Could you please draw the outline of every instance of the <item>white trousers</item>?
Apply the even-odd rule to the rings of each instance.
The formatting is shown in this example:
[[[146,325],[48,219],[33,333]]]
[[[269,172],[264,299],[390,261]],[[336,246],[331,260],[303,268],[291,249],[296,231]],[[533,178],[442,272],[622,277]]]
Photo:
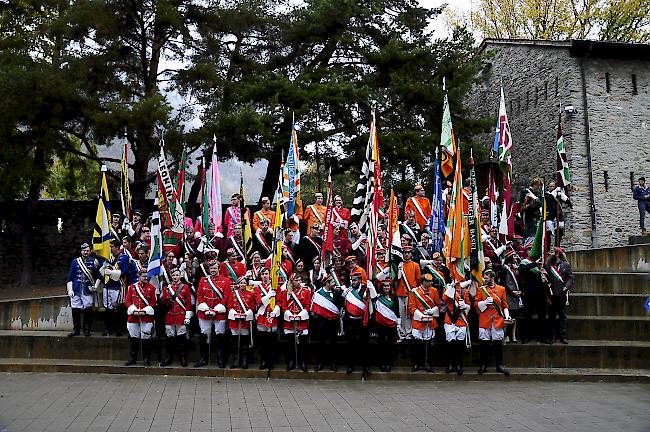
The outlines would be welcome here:
[[[93,306],[93,295],[74,294],[70,299],[71,303],[71,307],[77,309],[84,309]]]
[[[130,337],[134,338],[147,339],[151,339],[153,336],[153,332],[154,322],[142,322],[140,323],[127,323],[127,330]]]
[[[404,337],[412,333],[412,320],[409,316],[407,312],[408,302],[408,297],[398,297],[399,307],[399,312],[401,320],[399,330],[400,336]]]
[[[115,309],[117,300],[119,294],[119,290],[110,290],[104,287],[103,290],[103,306],[107,309]]]
[[[493,326],[487,329],[479,328],[479,339],[489,341],[500,341],[504,339],[504,329],[498,329]]]
[[[182,336],[186,334],[187,333],[187,329],[185,325],[165,325],[165,329],[166,335],[167,337]]]
[[[435,333],[435,329],[431,328],[431,323],[428,328],[426,326],[424,330],[418,330],[414,328],[412,330],[412,334],[415,339],[422,340],[430,340],[434,337]]]
[[[467,329],[465,326],[459,326],[452,324],[446,324],[445,322],[444,327],[447,341],[450,342],[455,340],[459,340],[464,341],[466,337],[466,333]]]
[[[199,318],[198,320],[201,333],[206,335],[210,334],[213,327],[215,334],[224,334],[226,327],[226,320],[206,320]]]

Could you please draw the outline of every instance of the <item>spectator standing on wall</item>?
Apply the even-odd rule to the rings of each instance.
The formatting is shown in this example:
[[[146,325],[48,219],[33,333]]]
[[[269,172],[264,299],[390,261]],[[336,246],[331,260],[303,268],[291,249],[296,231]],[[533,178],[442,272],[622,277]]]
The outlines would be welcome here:
[[[640,218],[640,228],[643,235],[648,235],[648,232],[645,227],[645,216],[646,212],[650,213],[650,187],[646,186],[645,177],[640,177],[638,180],[638,184],[633,190],[633,198],[638,201],[638,205]]]

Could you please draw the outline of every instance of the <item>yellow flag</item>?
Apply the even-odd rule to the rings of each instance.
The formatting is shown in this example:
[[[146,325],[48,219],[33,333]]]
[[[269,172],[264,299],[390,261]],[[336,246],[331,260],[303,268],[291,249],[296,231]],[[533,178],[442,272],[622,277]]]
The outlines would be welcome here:
[[[95,224],[92,241],[93,245],[93,249],[97,255],[107,259],[110,257],[110,239],[111,239],[109,226],[111,218],[109,197],[106,178],[106,166],[102,166],[102,179]]]

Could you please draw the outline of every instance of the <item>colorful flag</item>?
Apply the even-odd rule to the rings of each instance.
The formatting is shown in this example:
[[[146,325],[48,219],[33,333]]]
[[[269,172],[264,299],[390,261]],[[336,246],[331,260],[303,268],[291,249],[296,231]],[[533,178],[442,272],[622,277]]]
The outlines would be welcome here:
[[[165,152],[164,151],[164,141],[161,140],[161,144],[160,153],[158,159],[158,183],[159,209],[161,220],[161,230],[164,230],[173,226],[173,217],[170,211],[171,204],[174,200],[174,189],[170,173],[168,169]]]
[[[556,185],[566,189],[571,183],[571,179],[568,161],[563,133],[561,121],[561,114],[558,122],[557,141],[557,162]]]
[[[491,160],[494,156],[498,156],[499,154],[500,131],[500,118],[501,117],[497,116],[495,132],[495,137],[492,148],[491,149]]]
[[[471,200],[468,207],[468,213],[467,218],[469,230],[470,248],[470,269],[472,278],[477,284],[482,284],[482,273],[485,265],[484,260],[483,244],[481,239],[480,218],[477,189],[476,184],[473,155],[470,155],[470,178]]]
[[[503,88],[501,85],[500,92],[499,117],[499,127],[500,131],[499,136],[499,155],[498,159],[500,167],[503,172],[503,195],[502,211],[499,228],[499,232],[505,239],[514,237],[514,220],[511,213],[512,199],[511,185],[512,173],[512,164],[511,151],[513,148],[512,138],[507,115]]]
[[[489,170],[489,188],[488,192],[489,202],[489,215],[490,227],[498,227],[498,198],[499,194],[497,188],[494,173],[492,165]]]
[[[275,290],[279,290],[279,279],[281,267],[282,257],[283,232],[282,227],[282,220],[281,201],[283,192],[282,187],[282,181],[280,181],[275,195],[276,205],[276,210],[274,226],[274,235],[273,250],[271,271],[272,287]]]
[[[453,278],[458,281],[465,279],[464,259],[466,255],[465,246],[465,230],[466,226],[465,217],[463,209],[463,180],[461,170],[461,158],[457,156],[452,188],[452,192],[445,233],[445,238],[443,254],[446,258],[447,266],[450,271]],[[457,150],[460,155],[460,145]]]
[[[387,258],[391,268],[391,276],[394,280],[398,278],[399,265],[403,260],[403,254],[401,246],[401,242],[399,228],[399,209],[397,203],[397,198],[395,197],[393,189],[391,187],[391,192],[388,213],[389,220],[388,227],[388,240],[389,242]]]
[[[453,172],[453,157],[457,150],[454,136],[446,86],[445,79],[443,76],[443,91],[444,95],[443,104],[443,113],[441,133],[441,139],[440,143],[442,150],[441,159],[442,157],[441,169],[444,176],[447,177]]]
[[[187,156],[185,148],[183,148],[182,154],[176,178],[174,194],[174,198],[170,205],[170,212],[172,216],[173,222],[172,230],[177,234],[181,235],[180,239],[182,242],[182,236],[184,233],[184,224],[186,203],[185,202],[185,180],[187,160]]]
[[[251,257],[253,250],[253,246],[251,228],[250,214],[247,209],[246,205],[245,196],[243,174],[240,168],[240,208],[242,231],[245,259],[245,263],[251,263]]]
[[[131,220],[131,199],[129,183],[128,164],[128,141],[125,141],[121,163],[120,194],[122,209],[124,215],[127,220]]]
[[[528,255],[532,260],[536,260],[543,256],[545,249],[545,227],[547,215],[546,202],[545,198],[542,201],[542,216],[539,221],[538,224],[534,241]],[[545,196],[544,184],[542,187],[542,196]],[[545,258],[541,261],[545,262]]]
[[[101,168],[102,175],[100,191],[92,242],[93,244],[93,249],[96,254],[106,259],[110,259],[110,242],[111,238],[110,227],[111,214],[110,209],[110,201],[106,178],[106,173],[107,169],[104,164]]]
[[[333,241],[333,229],[332,225],[333,209],[333,198],[331,174],[331,166],[330,168],[327,180],[328,191],[326,212],[322,238],[323,238],[323,243],[321,261],[324,265],[326,261],[327,253],[333,254],[334,250]]]
[[[283,194],[287,203],[287,217],[291,218],[294,214],[297,207],[296,203],[300,198],[300,161],[297,134],[294,123],[292,123],[291,137],[287,161],[283,169]]]
[[[369,138],[364,161],[353,201],[353,205],[351,209],[351,218],[359,224],[360,232],[365,233],[367,229],[367,225],[370,211],[374,201],[373,194],[375,190],[374,187],[375,183],[374,178],[376,174],[376,167],[375,163],[378,159],[378,155],[375,152],[377,145],[376,141],[377,137],[375,122],[375,114],[373,111],[370,129]]]
[[[431,236],[432,246],[434,252],[441,252],[443,248],[444,242],[445,225],[444,210],[442,200],[442,180],[440,174],[440,168],[439,151],[436,146],[435,154],[436,156],[434,165],[434,180],[433,184],[434,190],[431,204],[432,212],[429,220],[429,224],[428,228]]]
[[[160,271],[161,264],[162,249],[161,226],[159,207],[159,198],[154,198],[154,209],[151,222],[151,247],[147,269],[147,273],[151,284],[155,286],[158,290],[160,287],[159,277],[161,270]]]
[[[210,215],[209,200],[209,185],[206,167],[205,160],[202,156],[201,163],[200,171],[201,179],[201,196],[200,209],[201,213],[198,219],[202,235],[206,237],[209,235],[209,219]]]
[[[216,136],[213,136],[214,143],[211,161],[209,180],[205,182],[209,184],[209,222],[213,223],[216,232],[222,232],[222,206],[219,171],[217,153]]]

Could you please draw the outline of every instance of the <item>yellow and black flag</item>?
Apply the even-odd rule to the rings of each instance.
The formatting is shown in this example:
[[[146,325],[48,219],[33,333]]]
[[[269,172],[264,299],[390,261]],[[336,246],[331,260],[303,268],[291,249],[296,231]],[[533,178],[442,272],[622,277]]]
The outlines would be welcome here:
[[[97,255],[107,259],[110,257],[110,241],[111,237],[110,228],[110,222],[111,218],[109,197],[106,178],[106,165],[101,167],[102,175],[101,186],[96,217],[96,221],[93,234],[93,249]]]
[[[242,233],[243,239],[244,251],[245,257],[245,261],[247,264],[251,263],[251,257],[253,250],[251,227],[250,214],[247,209],[246,205],[244,188],[243,174],[240,169],[240,193],[241,197],[240,201]]]

